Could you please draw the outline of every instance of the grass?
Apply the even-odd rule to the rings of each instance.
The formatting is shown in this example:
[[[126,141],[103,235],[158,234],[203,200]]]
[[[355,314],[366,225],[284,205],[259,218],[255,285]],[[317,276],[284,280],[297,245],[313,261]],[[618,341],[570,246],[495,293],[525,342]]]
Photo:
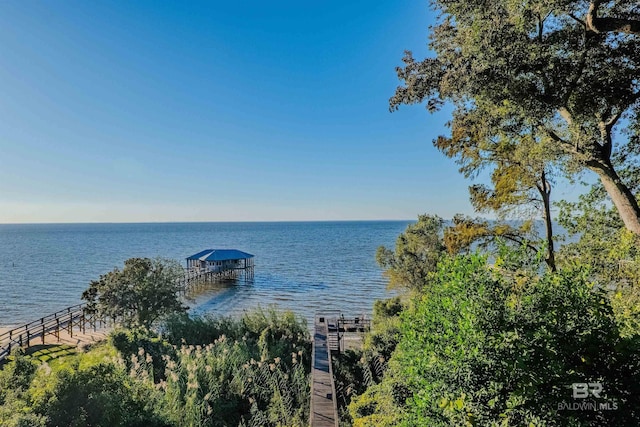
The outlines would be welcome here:
[[[77,349],[71,345],[65,344],[53,344],[49,345],[40,345],[31,347],[27,350],[26,354],[42,362],[47,362],[58,358],[77,354]]]

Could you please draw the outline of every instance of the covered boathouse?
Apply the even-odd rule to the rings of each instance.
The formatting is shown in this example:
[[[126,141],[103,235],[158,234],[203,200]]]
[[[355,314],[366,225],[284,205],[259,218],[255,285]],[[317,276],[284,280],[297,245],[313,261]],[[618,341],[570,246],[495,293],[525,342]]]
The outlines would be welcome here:
[[[243,271],[252,272],[254,266],[253,261],[254,255],[235,249],[206,249],[187,258],[187,271],[191,272],[206,273],[223,273],[231,271]]]

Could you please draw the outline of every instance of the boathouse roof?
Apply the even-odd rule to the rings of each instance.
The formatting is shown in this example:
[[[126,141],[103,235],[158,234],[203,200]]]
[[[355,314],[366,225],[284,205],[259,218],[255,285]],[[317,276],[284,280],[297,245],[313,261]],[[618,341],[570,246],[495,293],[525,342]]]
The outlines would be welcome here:
[[[254,257],[254,255],[239,250],[233,249],[207,249],[188,257],[187,260],[214,261],[224,261],[229,260],[248,259]]]

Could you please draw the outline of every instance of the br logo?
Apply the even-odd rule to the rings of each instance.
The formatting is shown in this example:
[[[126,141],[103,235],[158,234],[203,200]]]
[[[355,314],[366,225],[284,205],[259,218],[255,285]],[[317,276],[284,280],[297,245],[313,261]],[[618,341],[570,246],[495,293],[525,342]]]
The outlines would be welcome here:
[[[596,398],[600,398],[600,394],[602,391],[602,383],[573,383],[572,385],[573,395],[572,393],[573,398],[583,399],[588,397],[591,395]]]

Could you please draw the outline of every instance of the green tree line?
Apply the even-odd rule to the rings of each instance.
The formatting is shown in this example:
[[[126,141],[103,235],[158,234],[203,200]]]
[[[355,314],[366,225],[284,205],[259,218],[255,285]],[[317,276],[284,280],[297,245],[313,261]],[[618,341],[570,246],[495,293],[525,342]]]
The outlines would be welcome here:
[[[404,104],[424,104],[431,113],[448,104],[454,107],[448,133],[433,140],[435,147],[457,163],[463,176],[473,179],[488,170],[491,182],[470,185],[470,200],[477,212],[495,214],[496,222],[457,215],[449,228],[438,217],[423,215],[398,238],[395,249],[379,248],[376,260],[385,269],[391,287],[402,290],[399,298],[375,304],[373,328],[361,353],[341,355],[336,362],[343,423],[359,426],[584,426],[632,426],[640,424],[639,355],[640,335],[640,210],[638,206],[640,138],[640,9],[635,1],[566,0],[502,1],[430,0],[439,20],[430,29],[429,46],[434,54],[419,61],[408,51],[396,73],[402,82],[389,102],[392,112]],[[552,190],[562,181],[579,182],[591,171],[599,181],[589,183],[577,201],[552,200]],[[551,209],[558,208],[557,220],[571,239],[558,248]],[[534,221],[540,219],[546,224],[540,237]]]

